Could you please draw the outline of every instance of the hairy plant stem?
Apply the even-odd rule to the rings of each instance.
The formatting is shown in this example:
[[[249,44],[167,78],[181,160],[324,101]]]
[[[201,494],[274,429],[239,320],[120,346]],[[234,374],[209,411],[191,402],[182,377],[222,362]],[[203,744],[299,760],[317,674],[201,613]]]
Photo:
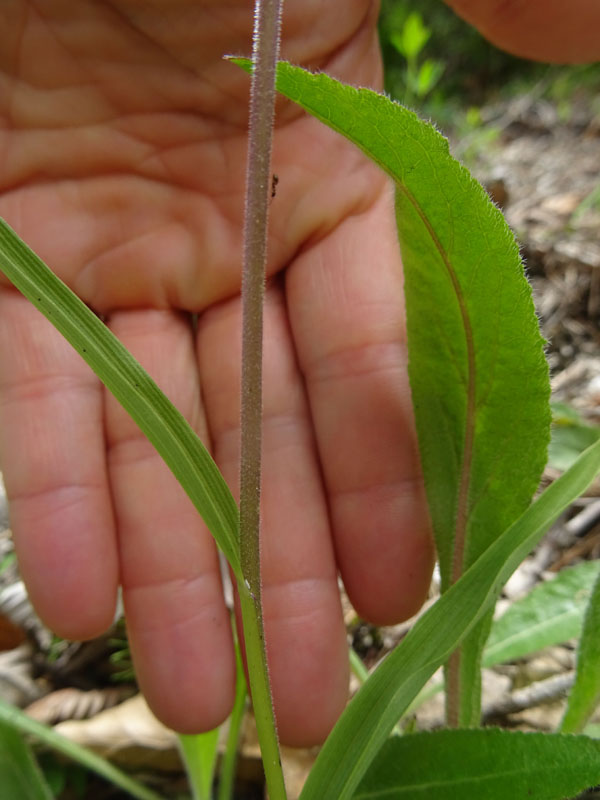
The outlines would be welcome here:
[[[273,800],[280,800],[286,797],[270,688],[265,643],[261,597],[260,552],[260,509],[262,418],[262,348],[263,316],[272,139],[274,119],[275,81],[281,26],[281,0],[256,0],[251,95],[244,239],[244,257],[242,283],[243,324],[242,359],[240,502],[240,553],[244,582],[238,582],[250,686],[269,797]]]

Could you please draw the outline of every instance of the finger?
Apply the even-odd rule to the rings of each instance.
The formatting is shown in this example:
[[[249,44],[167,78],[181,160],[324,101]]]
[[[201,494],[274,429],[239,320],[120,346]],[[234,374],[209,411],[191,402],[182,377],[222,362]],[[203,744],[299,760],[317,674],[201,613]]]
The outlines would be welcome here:
[[[288,272],[286,286],[291,324],[302,370],[305,376],[329,500],[338,561],[348,594],[359,614],[378,624],[392,623],[414,614],[426,596],[432,567],[433,553],[420,475],[407,374],[401,273],[390,194],[386,192],[369,211],[345,219],[331,235],[299,256]]]
[[[298,746],[322,741],[336,720],[346,700],[348,681],[348,656],[340,604],[336,567],[329,534],[328,516],[302,382],[297,369],[280,291],[272,287],[267,293],[265,308],[264,381],[261,557],[264,612],[269,665],[279,732],[283,742]],[[241,326],[239,298],[217,307],[201,317],[198,344],[206,408],[217,462],[231,486],[238,486],[239,453],[240,337]]]
[[[600,4],[595,0],[571,0],[567,7],[564,0],[545,0],[541,3],[525,0],[445,0],[461,16],[476,27],[488,39],[497,46],[517,56],[554,63],[579,63],[594,62],[600,58]]]
[[[100,383],[80,357],[44,317],[22,296],[11,290],[0,290],[0,428],[1,456],[20,568],[34,605],[48,626],[65,638],[78,639],[99,635],[111,624],[115,609],[117,582],[117,557],[111,501],[107,482],[102,417],[102,396]]]
[[[210,729],[222,722],[231,708],[234,686],[234,660],[229,616],[223,600],[218,560],[212,538],[188,497],[153,447],[114,399],[107,395],[106,410],[110,478],[119,533],[122,587],[129,634],[139,682],[152,709],[162,721],[176,730],[189,733]],[[204,437],[206,432],[201,405],[190,321],[174,312],[145,311],[117,312],[108,320],[112,330],[149,372],[198,433]]]

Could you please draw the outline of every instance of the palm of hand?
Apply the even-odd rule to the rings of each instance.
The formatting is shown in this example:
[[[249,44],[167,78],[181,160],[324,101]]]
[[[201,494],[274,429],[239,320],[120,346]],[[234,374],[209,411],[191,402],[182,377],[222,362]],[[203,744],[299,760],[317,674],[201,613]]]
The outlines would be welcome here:
[[[189,2],[168,10],[125,3],[82,3],[62,19],[59,6],[39,17],[32,3],[18,3],[6,73],[10,89],[0,153],[5,152],[0,212],[73,289],[98,312],[152,374],[212,448],[216,460],[234,491],[237,483],[241,231],[246,150],[246,78],[219,58],[223,52],[244,51],[250,38],[248,4],[219,13]],[[379,622],[407,616],[422,601],[432,554],[418,484],[403,360],[399,267],[384,182],[359,154],[317,124],[284,105],[275,141],[274,167],[281,181],[273,204],[265,330],[264,535],[264,598],[275,701],[283,740],[299,743],[321,739],[346,698],[345,640],[336,582],[336,562],[357,608]],[[141,684],[158,714],[172,726],[187,730],[216,725],[231,702],[233,660],[215,553],[210,539],[181,490],[131,422],[44,319],[8,287],[0,295],[2,457],[22,569],[38,606],[54,629],[70,637],[94,635],[110,622],[117,582],[122,583],[133,650]],[[343,31],[318,14],[316,27],[306,3],[290,4],[283,53],[296,60],[311,59],[360,83],[376,82],[379,68],[372,18],[363,18],[368,2],[350,3]],[[185,311],[199,314],[196,333]]]

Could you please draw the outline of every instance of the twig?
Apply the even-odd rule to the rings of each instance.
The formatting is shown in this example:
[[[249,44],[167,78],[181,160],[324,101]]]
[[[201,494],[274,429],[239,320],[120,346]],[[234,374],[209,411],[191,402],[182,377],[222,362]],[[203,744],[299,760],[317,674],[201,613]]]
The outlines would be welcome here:
[[[582,509],[578,514],[565,523],[565,528],[573,535],[577,537],[582,536],[600,521],[600,500],[595,500]]]
[[[562,697],[574,683],[575,670],[557,675],[544,680],[533,683],[526,687],[515,691],[497,701],[484,705],[482,712],[482,721],[486,722],[531,708],[541,704],[551,702]]]

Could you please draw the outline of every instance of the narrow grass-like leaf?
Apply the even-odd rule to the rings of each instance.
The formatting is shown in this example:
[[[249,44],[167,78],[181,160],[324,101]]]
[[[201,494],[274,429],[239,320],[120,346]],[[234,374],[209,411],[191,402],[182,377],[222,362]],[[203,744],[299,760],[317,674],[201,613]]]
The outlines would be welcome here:
[[[41,742],[101,776],[114,785],[138,800],[161,800],[160,796],[112,765],[105,759],[76,743],[71,741],[51,728],[27,716],[24,712],[0,699],[0,723],[6,724],[16,730],[33,736]],[[0,797],[21,800],[22,795],[18,794],[13,796],[2,794],[4,785],[0,784]]]
[[[521,658],[541,648],[561,643],[580,635],[586,608],[592,593],[594,582],[600,574],[600,561],[589,561],[562,570],[554,579],[539,584],[526,596],[512,604],[506,612],[493,623],[491,633],[483,654],[483,665],[488,666]]]
[[[7,723],[0,721],[0,795],[8,800],[52,800],[52,794],[29,747],[19,732]]]
[[[233,796],[237,759],[243,720],[248,696],[243,664],[239,645],[236,640],[236,684],[234,705],[229,720],[229,728],[220,769],[218,791],[218,800],[233,800]]]
[[[600,442],[584,452],[573,466],[545,490],[517,521],[498,537],[459,581],[448,589],[374,672],[348,705],[322,749],[302,791],[301,800],[320,800],[324,797],[348,800],[397,721],[420,689],[478,620],[492,606],[509,576],[563,511],[584,491],[600,470]]]
[[[365,683],[369,676],[369,672],[361,659],[352,646],[350,646],[349,653],[350,669],[361,685]]]
[[[396,737],[386,743],[353,796],[353,800],[470,800],[505,800],[509,798],[533,800],[563,800],[600,782],[600,743],[583,736],[576,737],[557,734],[525,733],[488,728],[477,730],[447,730]]]
[[[594,587],[585,615],[583,629],[578,648],[577,657],[576,678],[569,697],[566,712],[560,728],[564,732],[581,732],[600,702],[600,573]]]
[[[131,416],[155,447],[183,487],[200,513],[227,559],[238,579],[242,579],[239,555],[239,516],[237,506],[220,472],[201,441],[181,414],[165,396],[145,371],[104,324],[27,246],[4,221],[0,219],[0,269],[7,277],[49,320],[72,345]]]
[[[192,793],[193,800],[211,800],[215,766],[218,752],[219,727],[204,733],[188,735],[180,734],[178,738],[181,752]]]
[[[488,667],[522,658],[540,649],[565,642],[580,635],[587,605],[591,596],[594,581],[600,574],[600,561],[595,560],[564,569],[553,579],[537,585],[528,595],[517,601],[499,618],[493,622],[489,639],[483,651],[482,666]],[[441,681],[423,689],[409,706],[406,713],[411,714],[425,702],[445,688]]]
[[[530,290],[512,231],[479,183],[449,154],[448,143],[434,128],[407,109],[372,91],[344,85],[324,74],[315,75],[282,62],[278,70],[277,90],[357,145],[395,181],[398,232],[404,267],[410,380],[425,485],[439,558],[444,592],[525,509],[538,485],[546,460],[550,421],[548,369]],[[448,678],[449,714],[453,723],[477,724],[481,699],[475,688],[480,678],[480,657],[492,619],[484,618],[452,660]]]

